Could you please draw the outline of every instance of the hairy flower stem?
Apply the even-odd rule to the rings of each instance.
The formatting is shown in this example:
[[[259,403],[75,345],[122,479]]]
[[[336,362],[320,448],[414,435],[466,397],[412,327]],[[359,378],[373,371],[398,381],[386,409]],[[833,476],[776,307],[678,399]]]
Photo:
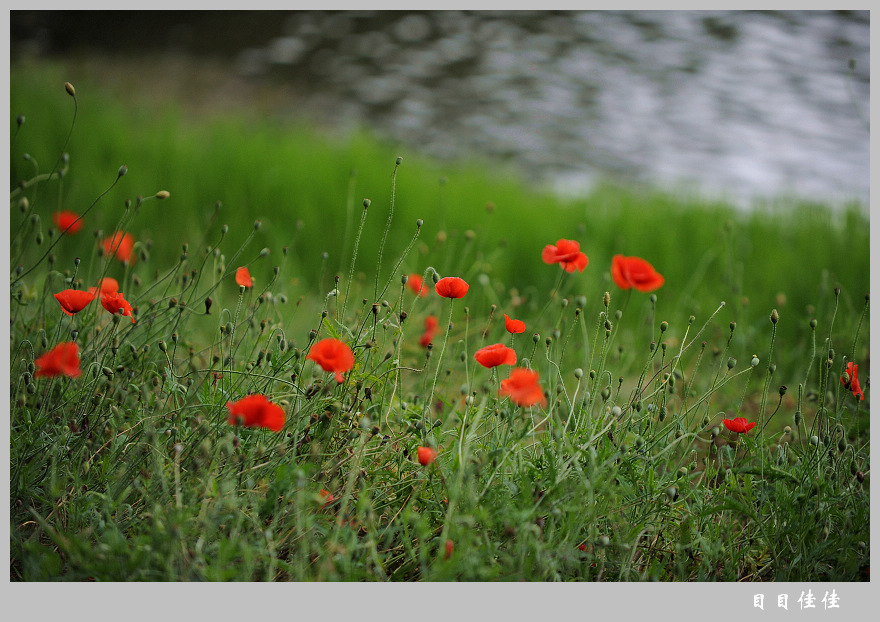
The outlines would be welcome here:
[[[431,389],[424,404],[423,413],[423,423],[427,426],[428,418],[434,394],[442,363],[443,358],[447,344],[452,323],[454,303],[454,299],[450,299],[450,310],[443,344],[437,360],[437,365]]]
[[[363,210],[357,234],[355,240],[350,267],[349,273],[346,285],[346,290],[342,310],[342,318],[344,318],[351,285],[353,278],[356,261],[358,253],[359,245],[368,209],[369,203],[365,201]]]
[[[396,184],[396,172],[400,161],[399,157],[392,172],[391,194],[388,218],[386,222],[386,226],[380,243],[377,261],[376,276],[374,292],[374,300],[378,300],[379,296],[379,292],[378,287],[381,270],[382,257],[388,233],[390,229],[392,221],[394,209]]]

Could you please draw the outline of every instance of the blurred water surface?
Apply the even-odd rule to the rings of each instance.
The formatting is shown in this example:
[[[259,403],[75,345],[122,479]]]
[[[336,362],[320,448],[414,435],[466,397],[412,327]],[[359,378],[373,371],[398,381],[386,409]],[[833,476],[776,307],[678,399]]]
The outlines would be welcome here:
[[[488,157],[514,166],[525,176],[565,193],[580,193],[601,177],[649,182],[725,197],[745,207],[758,199],[790,195],[838,204],[848,200],[869,203],[869,13],[813,11],[779,12],[677,11],[488,11],[56,12],[12,11],[12,57],[23,50],[45,55],[113,50],[127,55],[155,51],[222,58],[242,80],[276,81],[297,93],[283,114],[308,116],[337,126],[367,124],[388,137],[439,158]]]

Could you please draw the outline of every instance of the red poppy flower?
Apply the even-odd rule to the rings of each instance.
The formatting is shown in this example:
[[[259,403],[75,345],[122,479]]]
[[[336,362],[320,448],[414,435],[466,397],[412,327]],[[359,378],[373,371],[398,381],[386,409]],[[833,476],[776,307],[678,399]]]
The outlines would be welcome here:
[[[516,403],[521,406],[531,406],[539,403],[545,406],[547,402],[542,389],[539,383],[539,373],[525,368],[514,368],[509,378],[501,381],[499,395],[508,395]]]
[[[128,233],[124,233],[120,231],[115,233],[112,237],[105,238],[102,242],[104,253],[108,256],[114,253],[116,258],[122,262],[127,262],[131,259],[134,242],[134,237]]]
[[[505,320],[505,326],[507,331],[513,334],[523,333],[526,329],[525,324],[523,321],[510,318],[507,314],[504,314]]]
[[[80,290],[68,289],[54,295],[60,304],[63,311],[67,314],[71,316],[85,308],[95,297],[94,293]]]
[[[482,348],[475,352],[474,357],[481,365],[487,368],[493,368],[502,365],[515,365],[517,361],[516,354],[514,350],[499,343]]]
[[[77,344],[73,342],[62,342],[41,356],[35,359],[34,363],[37,369],[34,373],[34,377],[53,377],[61,374],[75,379],[81,375],[80,362],[80,358]]]
[[[421,465],[426,466],[434,462],[438,453],[436,449],[425,447],[420,446],[417,450],[417,456],[418,460]]]
[[[588,263],[588,257],[582,252],[580,252],[580,246],[577,241],[564,239],[559,239],[555,245],[546,245],[542,252],[542,260],[548,264],[559,263],[564,270],[571,273],[576,269],[581,273]]]
[[[320,341],[313,346],[308,354],[307,359],[313,360],[326,371],[333,372],[338,383],[342,383],[344,379],[342,374],[352,369],[354,362],[354,356],[350,348],[345,343],[333,338],[328,338]]]
[[[848,362],[846,367],[846,371],[850,379],[848,384],[845,380],[845,377],[841,376],[841,382],[843,382],[847,389],[850,389],[855,397],[859,397],[861,401],[864,400],[864,395],[859,383],[857,373],[858,375],[858,365],[852,362]]]
[[[132,314],[132,308],[129,302],[125,301],[123,293],[116,292],[111,294],[105,294],[101,296],[101,304],[107,311],[114,314],[122,310],[122,314],[131,317],[133,324],[135,321]]]
[[[117,293],[119,288],[118,281],[111,277],[104,277],[99,283],[97,287],[90,287],[88,292],[96,296],[106,294],[110,294]]]
[[[328,491],[324,489],[320,489],[319,495],[324,503],[321,506],[322,509],[335,500],[335,497]]]
[[[447,539],[445,543],[445,553],[444,555],[445,559],[449,559],[452,554],[454,549],[454,545],[453,540]]]
[[[425,318],[424,331],[420,339],[420,345],[423,347],[427,347],[431,342],[436,332],[438,321],[436,317],[432,315]]]
[[[435,284],[435,290],[437,294],[443,297],[451,298],[455,299],[464,297],[470,287],[464,280],[458,277],[443,277]]]
[[[622,289],[629,289],[633,287],[642,292],[649,292],[657,289],[664,284],[664,277],[657,272],[650,263],[638,257],[628,257],[618,254],[613,257],[612,261],[611,274],[616,285]]]
[[[732,420],[728,419],[722,420],[725,427],[733,432],[740,433],[746,433],[756,425],[756,422],[749,422],[745,417],[737,417]]]
[[[423,282],[423,278],[418,274],[408,274],[407,286],[415,293],[424,298],[429,293],[429,289]]]
[[[236,272],[235,279],[236,283],[240,286],[248,288],[252,287],[253,283],[247,267],[239,267]]]
[[[271,402],[263,395],[257,394],[247,396],[235,402],[228,401],[226,405],[229,411],[228,422],[234,425],[242,425],[248,427],[264,427],[276,432],[281,430],[285,421],[285,415],[283,409],[278,405]]]
[[[78,232],[81,228],[83,224],[83,220],[78,220],[81,216],[75,212],[67,211],[60,211],[52,213],[52,220],[63,234],[72,235]]]

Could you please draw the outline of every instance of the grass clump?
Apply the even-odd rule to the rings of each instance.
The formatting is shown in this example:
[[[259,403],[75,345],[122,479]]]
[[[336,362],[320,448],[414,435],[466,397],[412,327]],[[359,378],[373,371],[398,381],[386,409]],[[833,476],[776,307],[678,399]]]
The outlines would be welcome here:
[[[183,135],[156,169],[147,164],[158,157],[136,128],[120,129],[104,146],[126,159],[130,139],[146,154],[139,166],[95,166],[110,173],[83,176],[73,164],[78,154],[29,158],[14,166],[11,196],[11,576],[13,580],[99,580],[640,581],[866,581],[869,553],[868,305],[865,274],[837,273],[833,240],[847,239],[856,257],[868,240],[863,231],[822,226],[824,237],[791,260],[770,241],[798,242],[812,224],[762,229],[759,220],[705,205],[691,217],[648,210],[639,222],[632,194],[605,188],[590,209],[541,197],[549,213],[567,217],[535,220],[535,227],[496,228],[493,218],[525,214],[525,204],[474,210],[492,191],[505,198],[521,190],[483,181],[480,191],[450,175],[443,187],[443,228],[431,229],[438,189],[417,188],[399,158],[380,175],[351,177],[346,159],[313,151],[310,162],[327,176],[328,196],[318,173],[294,192],[304,225],[291,228],[286,210],[268,209],[298,151],[268,141],[268,126],[247,131],[228,120],[233,132],[209,129],[200,146],[218,154],[207,180],[181,164],[196,161],[194,135]],[[648,258],[663,278],[643,279],[635,264],[615,267],[615,254]],[[754,244],[774,268],[771,282],[746,270]],[[670,220],[688,240],[723,236],[682,258],[680,238],[666,233]],[[56,294],[93,287],[92,299],[65,313]],[[360,189],[379,180],[391,187],[356,207]],[[126,198],[132,171],[150,170],[135,182],[150,189]],[[76,122],[99,135],[100,123],[78,110]],[[12,138],[13,162],[29,136],[24,131]],[[318,252],[329,243],[349,254],[331,258]],[[81,218],[82,230],[57,216],[66,210]],[[218,191],[233,197],[218,205],[203,198]],[[377,147],[372,142],[347,159],[358,161]],[[132,233],[132,247],[105,240]],[[75,343],[76,358],[54,349]],[[240,145],[215,143],[238,133]],[[508,331],[505,315],[525,323]],[[375,209],[387,193],[388,209]]]

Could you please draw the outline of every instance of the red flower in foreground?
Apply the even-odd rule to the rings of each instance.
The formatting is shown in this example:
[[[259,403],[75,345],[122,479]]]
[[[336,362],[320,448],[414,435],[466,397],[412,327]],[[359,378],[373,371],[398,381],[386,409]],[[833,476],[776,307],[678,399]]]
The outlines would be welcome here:
[[[420,345],[423,347],[427,347],[431,342],[436,332],[438,321],[436,317],[432,315],[425,318],[424,331],[420,339]]]
[[[517,404],[521,406],[531,406],[537,404],[547,405],[543,390],[538,382],[539,376],[537,372],[524,368],[514,368],[509,378],[501,381],[500,386],[499,394],[509,396]]]
[[[81,375],[80,362],[80,358],[77,344],[73,342],[62,342],[33,361],[37,369],[34,373],[34,377],[53,377],[62,374],[75,379]]]
[[[482,348],[475,352],[474,357],[478,363],[487,368],[493,368],[502,365],[515,365],[517,361],[516,354],[514,350],[499,343]]]
[[[506,330],[512,334],[522,333],[526,330],[525,324],[523,321],[510,318],[507,314],[504,314],[505,320],[505,326]]]
[[[443,297],[455,299],[464,297],[470,287],[464,280],[458,277],[443,277],[435,284],[435,290],[437,294]]]
[[[447,539],[445,543],[445,551],[444,558],[449,559],[452,554],[454,549],[454,545],[453,540]]]
[[[611,275],[616,285],[622,289],[629,289],[633,287],[642,292],[649,292],[657,289],[664,284],[664,277],[657,272],[650,263],[638,257],[628,257],[617,254],[612,258]]]
[[[130,233],[117,232],[112,237],[106,238],[102,242],[104,253],[108,256],[115,253],[115,257],[122,262],[128,262],[131,258],[134,242],[134,238]]]
[[[95,297],[94,293],[79,290],[67,289],[54,295],[60,304],[63,312],[71,316],[85,308]]]
[[[88,291],[95,296],[107,294],[113,294],[118,292],[119,286],[118,281],[111,277],[105,277],[99,282],[97,287],[90,287]]]
[[[409,274],[406,286],[421,297],[425,297],[429,293],[429,289],[423,282],[423,278],[418,274]]]
[[[335,498],[330,492],[325,489],[320,489],[319,495],[323,502],[321,508],[325,507],[335,500]]]
[[[72,235],[78,232],[81,228],[83,224],[83,220],[77,220],[81,217],[79,214],[69,211],[61,211],[52,213],[52,220],[63,234]]]
[[[737,417],[732,420],[728,419],[722,420],[725,427],[733,432],[740,433],[746,433],[756,425],[756,422],[748,422],[746,418],[742,417]]]
[[[284,411],[280,406],[269,401],[264,395],[257,394],[245,397],[235,402],[228,401],[226,405],[229,411],[228,422],[234,425],[242,425],[248,427],[264,427],[276,432],[281,430],[285,421]]]
[[[320,341],[313,346],[308,354],[307,359],[313,360],[326,371],[333,372],[338,383],[342,383],[344,379],[342,374],[350,370],[354,364],[354,356],[350,348],[345,343],[333,338],[328,338]]]
[[[555,245],[546,245],[542,252],[542,260],[548,264],[559,263],[564,270],[571,273],[576,269],[581,273],[588,263],[588,257],[582,252],[580,252],[580,246],[577,241],[564,239],[559,239]]]
[[[236,283],[240,286],[248,288],[252,287],[253,285],[252,279],[247,268],[245,267],[239,267],[236,272],[235,279]]]
[[[129,302],[125,301],[123,293],[115,293],[101,295],[101,304],[110,313],[115,314],[120,311],[121,311],[123,315],[131,317],[133,324],[135,321],[132,314],[132,308]]]
[[[417,456],[418,460],[421,465],[426,466],[434,462],[438,453],[436,449],[425,447],[420,446],[417,450]]]
[[[851,390],[854,396],[860,398],[860,400],[864,400],[864,395],[859,383],[857,373],[858,375],[858,365],[852,362],[848,362],[846,368],[846,372],[849,376],[849,382],[847,383],[844,376],[841,377],[841,382],[843,382],[847,389]]]

